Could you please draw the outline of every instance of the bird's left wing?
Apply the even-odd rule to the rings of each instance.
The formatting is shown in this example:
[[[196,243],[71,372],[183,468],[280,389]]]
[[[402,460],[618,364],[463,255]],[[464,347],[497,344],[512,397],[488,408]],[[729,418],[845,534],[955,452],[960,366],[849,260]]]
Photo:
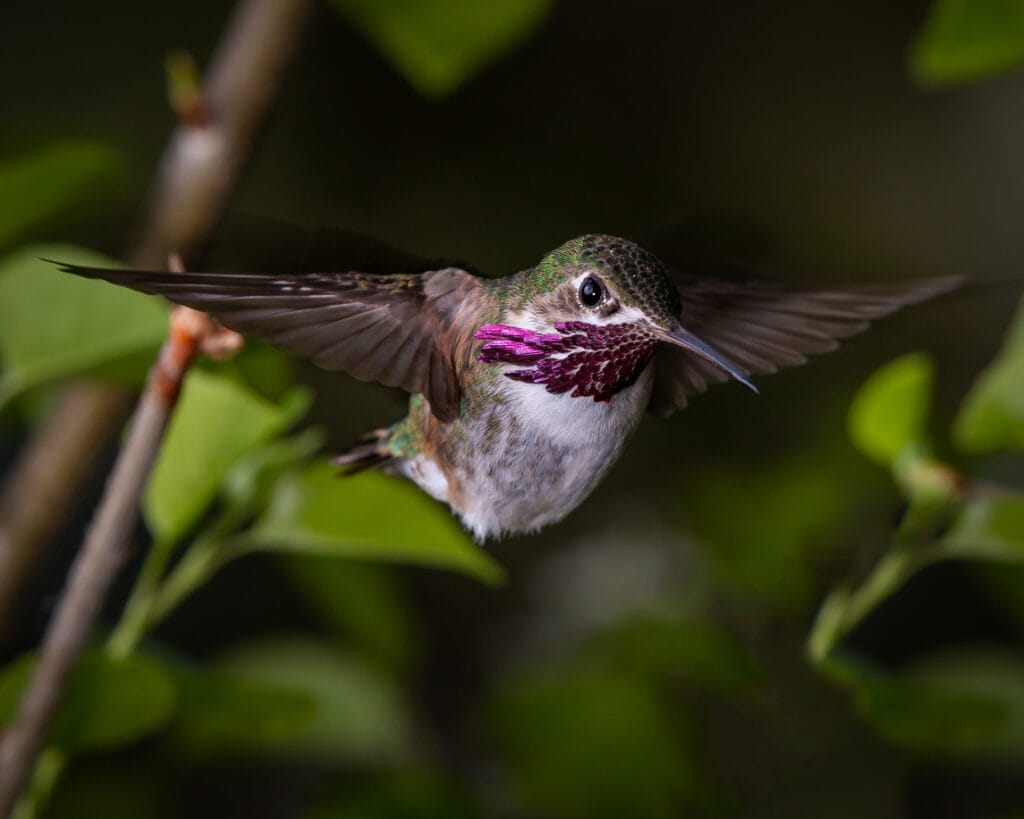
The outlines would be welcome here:
[[[100,269],[61,264],[64,271],[125,286],[209,313],[226,326],[241,333],[259,336],[286,352],[311,359],[316,365],[427,396],[433,413],[444,422],[457,417],[461,391],[461,375],[469,358],[473,333],[482,323],[491,294],[478,277],[453,267],[423,273],[376,276],[357,272],[293,274],[238,274]]]
[[[804,363],[809,355],[830,351],[839,345],[837,340],[864,331],[873,320],[952,289],[962,280],[956,276],[881,285],[813,289],[762,282],[739,282],[692,278],[673,273],[683,305],[680,323],[685,329],[724,354],[748,374],[764,374]],[[689,397],[704,392],[710,385],[725,381],[729,376],[705,359],[681,347],[663,344],[655,354],[655,381],[649,411],[663,418],[686,406]]]

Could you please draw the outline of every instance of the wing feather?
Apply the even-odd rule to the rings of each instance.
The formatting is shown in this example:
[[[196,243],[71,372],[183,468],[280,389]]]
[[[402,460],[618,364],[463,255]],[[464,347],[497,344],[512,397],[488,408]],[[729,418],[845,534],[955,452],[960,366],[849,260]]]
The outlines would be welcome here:
[[[412,275],[374,276],[357,272],[271,275],[119,270],[60,265],[63,270],[83,276],[102,279],[146,293],[161,295],[175,302],[209,313],[230,329],[264,338],[287,353],[309,358],[324,369],[350,372],[354,377],[425,394],[433,412],[443,422],[457,417],[463,374],[471,356],[472,337],[494,297],[481,280],[460,268],[448,268]]]
[[[683,306],[681,325],[723,353],[750,374],[765,374],[804,363],[808,356],[831,351],[837,347],[840,339],[862,332],[874,320],[954,288],[962,279],[955,276],[887,285],[811,289],[761,282],[735,282],[693,278],[673,273]],[[655,356],[655,383],[650,406],[651,413],[664,417],[686,406],[688,399],[729,378],[724,372],[688,350],[663,344]]]

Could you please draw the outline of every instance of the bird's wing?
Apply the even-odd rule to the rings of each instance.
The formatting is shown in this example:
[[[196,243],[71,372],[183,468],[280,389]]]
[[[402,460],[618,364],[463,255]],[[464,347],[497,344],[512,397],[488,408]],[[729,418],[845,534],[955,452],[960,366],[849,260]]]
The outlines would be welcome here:
[[[673,273],[683,303],[681,325],[728,357],[749,374],[764,374],[804,363],[808,355],[826,352],[838,347],[838,340],[865,330],[871,321],[956,287],[960,277],[945,277],[894,284],[813,289],[762,282],[743,283],[687,277]],[[686,406],[689,397],[704,392],[709,386],[726,380],[729,375],[687,349],[663,344],[655,354],[655,381],[649,411],[663,418]]]
[[[265,275],[99,269],[62,264],[64,271],[105,280],[207,312],[230,329],[264,338],[287,353],[310,358],[317,366],[426,395],[435,416],[446,422],[457,417],[461,391],[460,378],[470,355],[472,338],[492,297],[480,279],[456,267],[422,273],[378,276],[354,272]]]

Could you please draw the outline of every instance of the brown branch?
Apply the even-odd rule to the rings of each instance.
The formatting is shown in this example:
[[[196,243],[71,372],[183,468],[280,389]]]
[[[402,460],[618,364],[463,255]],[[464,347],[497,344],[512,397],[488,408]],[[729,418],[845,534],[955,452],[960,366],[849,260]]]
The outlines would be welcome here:
[[[184,375],[198,351],[203,337],[193,333],[197,323],[178,309],[172,311],[169,334],[152,369],[135,414],[125,443],[114,466],[99,507],[74,564],[56,612],[47,630],[36,667],[23,693],[15,720],[8,726],[0,743],[0,816],[8,817],[30,774],[75,667],[90,638],[107,592],[127,556],[127,543],[136,523],[142,491],[154,464],[166,426],[178,396]]]
[[[185,118],[175,131],[163,156],[136,245],[127,255],[132,265],[159,266],[173,249],[186,255],[205,240],[216,225],[251,154],[257,132],[277,92],[287,64],[299,44],[304,23],[312,8],[312,0],[245,0],[240,2],[212,60],[200,93],[209,116],[199,125]],[[0,623],[7,623],[17,594],[34,565],[44,556],[50,543],[71,512],[110,433],[124,420],[129,404],[111,392],[99,393],[96,387],[71,387],[65,392],[55,411],[35,432],[6,481],[0,504],[0,573],[16,565],[13,575],[0,582]],[[61,470],[39,467],[40,463],[68,465]]]

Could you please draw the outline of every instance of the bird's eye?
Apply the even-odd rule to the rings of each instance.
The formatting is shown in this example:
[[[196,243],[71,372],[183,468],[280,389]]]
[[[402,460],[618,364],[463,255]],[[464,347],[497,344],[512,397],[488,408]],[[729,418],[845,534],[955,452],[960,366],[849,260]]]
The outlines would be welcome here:
[[[603,296],[603,290],[601,284],[593,278],[589,277],[580,284],[579,294],[581,302],[588,307],[593,307],[600,303]]]

